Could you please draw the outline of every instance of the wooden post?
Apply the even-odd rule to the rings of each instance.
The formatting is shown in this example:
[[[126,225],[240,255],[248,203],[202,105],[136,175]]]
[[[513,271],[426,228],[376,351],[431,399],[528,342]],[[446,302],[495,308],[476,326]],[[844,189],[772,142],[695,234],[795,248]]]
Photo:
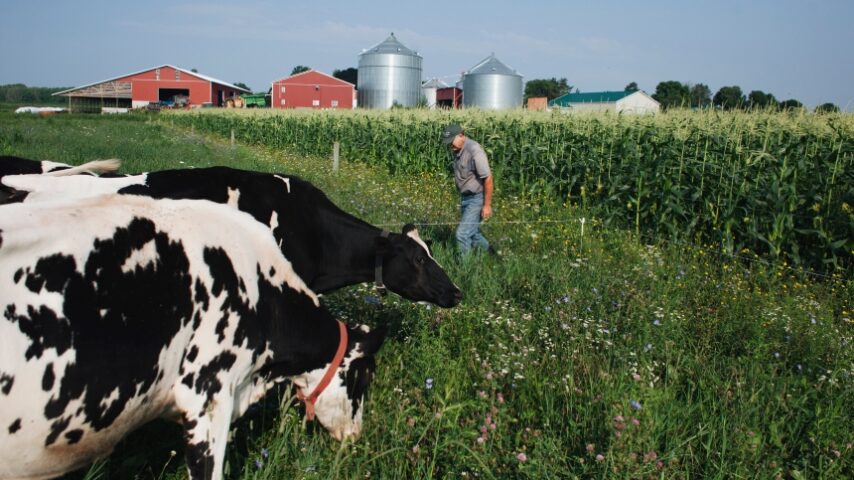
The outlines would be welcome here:
[[[339,158],[340,144],[337,140],[333,145],[333,173],[337,173],[339,165]]]

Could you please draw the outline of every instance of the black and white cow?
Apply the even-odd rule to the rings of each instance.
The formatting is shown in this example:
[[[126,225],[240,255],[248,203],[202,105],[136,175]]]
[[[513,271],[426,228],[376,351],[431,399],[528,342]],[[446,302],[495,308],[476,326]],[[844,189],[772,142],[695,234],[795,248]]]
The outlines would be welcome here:
[[[453,307],[461,301],[461,293],[433,258],[429,249],[413,226],[407,225],[400,234],[385,232],[341,210],[321,191],[308,182],[294,176],[247,171],[223,167],[158,171],[125,177],[101,178],[78,176],[59,179],[36,175],[9,176],[0,180],[6,186],[29,193],[25,201],[44,201],[54,199],[80,197],[109,192],[178,199],[204,199],[233,206],[252,215],[255,219],[269,227],[286,257],[293,263],[295,270],[314,292],[324,293],[346,286],[373,280],[407,299],[433,303],[443,307]]]
[[[118,170],[120,163],[117,159],[91,161],[78,166],[74,166],[46,160],[39,161],[13,156],[0,156],[0,182],[4,176],[27,175],[36,175],[45,174],[51,176],[66,176],[82,174],[95,175],[106,173],[112,173]],[[20,201],[27,195],[0,183],[0,204]]]
[[[95,174],[115,172],[120,167],[120,163],[117,159],[91,161],[75,167],[75,166],[47,160],[33,160],[15,156],[0,156],[0,178],[9,175],[37,174],[54,173],[65,170],[74,169],[70,174],[87,173]]]
[[[321,423],[339,440],[360,434],[364,397],[374,366],[374,354],[382,344],[384,333],[344,327],[319,305],[317,297],[296,274],[265,226],[243,212],[208,201],[159,199],[127,195],[108,195],[59,202],[19,203],[0,206],[0,408],[0,478],[44,479],[61,475],[105,455],[130,431],[155,418],[173,418],[183,425],[188,469],[192,479],[220,478],[230,424],[275,383],[290,379],[302,393],[314,390],[312,409]]]

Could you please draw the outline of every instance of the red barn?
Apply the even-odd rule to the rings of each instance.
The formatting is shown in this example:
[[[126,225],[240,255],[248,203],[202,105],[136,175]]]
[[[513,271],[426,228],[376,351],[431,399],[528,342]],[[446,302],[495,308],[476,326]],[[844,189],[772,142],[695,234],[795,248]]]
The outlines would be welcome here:
[[[354,106],[355,86],[348,82],[315,70],[311,70],[272,82],[272,108],[279,108],[345,109],[352,109]]]
[[[226,99],[236,94],[249,93],[249,91],[218,79],[167,64],[160,66],[55,93],[54,95],[69,97],[69,108],[73,111],[99,111],[105,107],[130,108],[139,108],[154,103],[174,104],[180,106],[199,106],[204,105],[223,106]]]

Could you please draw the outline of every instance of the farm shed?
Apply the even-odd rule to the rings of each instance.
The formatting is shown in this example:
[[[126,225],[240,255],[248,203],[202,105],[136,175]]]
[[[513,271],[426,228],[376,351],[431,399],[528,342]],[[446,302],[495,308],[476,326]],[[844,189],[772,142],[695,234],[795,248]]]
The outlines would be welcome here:
[[[436,92],[436,106],[440,108],[444,108],[457,109],[461,107],[462,103],[463,92],[461,88],[457,87],[447,87],[443,88],[438,88]]]
[[[642,91],[629,92],[625,91],[603,91],[605,92],[570,93],[549,101],[549,108],[566,108],[572,111],[613,111],[619,113],[659,113],[660,103]]]
[[[167,64],[55,93],[54,95],[67,97],[69,101],[69,110],[77,112],[85,111],[98,112],[106,108],[140,108],[159,103],[192,106],[200,106],[206,104],[223,107],[226,98],[249,91],[218,79]]]
[[[279,108],[340,109],[350,109],[354,108],[355,85],[345,81],[315,70],[310,70],[272,82],[272,108]]]

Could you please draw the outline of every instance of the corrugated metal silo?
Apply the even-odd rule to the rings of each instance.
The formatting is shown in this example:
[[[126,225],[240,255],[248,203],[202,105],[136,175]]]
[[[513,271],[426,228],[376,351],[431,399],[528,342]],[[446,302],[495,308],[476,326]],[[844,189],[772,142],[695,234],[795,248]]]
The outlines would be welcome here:
[[[436,107],[437,95],[437,90],[440,88],[445,88],[449,85],[437,78],[432,78],[424,83],[421,88],[424,97],[426,101],[426,106],[432,109]]]
[[[421,97],[422,57],[416,52],[409,49],[400,43],[392,33],[386,40],[360,54],[358,66],[358,106],[365,108],[390,108],[396,103],[407,108],[416,106]]]
[[[502,63],[492,54],[464,74],[463,79],[463,106],[490,109],[517,108],[522,106],[523,90],[522,75]]]

